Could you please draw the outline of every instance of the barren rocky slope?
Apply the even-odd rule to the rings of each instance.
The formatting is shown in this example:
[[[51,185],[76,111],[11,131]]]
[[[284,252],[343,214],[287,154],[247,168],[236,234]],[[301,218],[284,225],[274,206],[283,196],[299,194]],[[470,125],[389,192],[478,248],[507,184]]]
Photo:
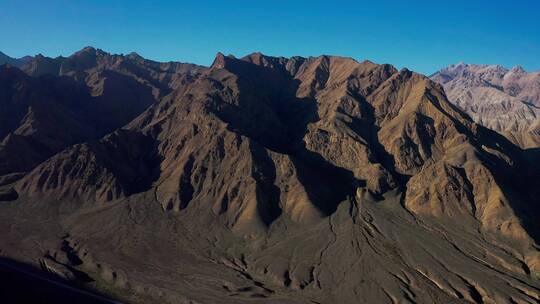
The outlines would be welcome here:
[[[10,65],[0,65],[0,185],[8,184],[52,155],[73,144],[101,137],[128,123],[152,104],[197,73],[198,67],[190,64],[172,63],[159,63],[146,60],[135,54],[125,56],[113,55],[88,47],[66,58],[59,57],[54,59],[41,56],[25,57],[18,65],[23,71]]]
[[[14,185],[19,199],[0,204],[0,228],[8,232],[0,242],[1,254],[39,264],[47,271],[78,280],[131,302],[189,303],[529,303],[540,302],[540,260],[535,193],[527,190],[527,178],[537,173],[534,169],[518,178],[513,177],[527,165],[523,151],[498,134],[479,125],[447,100],[441,85],[409,70],[333,56],[278,58],[255,53],[240,59],[218,54],[212,66],[186,80],[121,129],[97,140],[71,146],[41,163]]]
[[[502,134],[515,143],[525,148],[536,147],[540,144],[540,91],[540,72],[534,72],[528,73],[518,66],[511,69],[507,69],[498,65],[476,65],[460,63],[443,69],[431,76],[431,79],[442,84],[450,100],[468,114],[477,122]]]

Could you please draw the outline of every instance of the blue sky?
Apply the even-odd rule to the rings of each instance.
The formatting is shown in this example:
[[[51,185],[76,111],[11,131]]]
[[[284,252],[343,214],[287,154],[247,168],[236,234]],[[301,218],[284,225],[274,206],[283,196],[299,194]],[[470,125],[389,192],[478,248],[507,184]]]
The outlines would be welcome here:
[[[280,1],[134,1],[101,1],[42,1],[0,0],[0,51],[14,57],[41,53],[48,56],[68,55],[85,46],[91,45],[113,53],[127,53],[135,51],[147,58],[162,61],[174,60],[209,65],[218,51],[239,56],[258,51],[271,55],[290,56],[294,55],[311,56],[325,54],[349,56],[359,60],[368,59],[380,63],[387,63],[429,74],[444,66],[461,61],[472,63],[496,63],[508,66],[521,65],[528,70],[540,70],[540,1],[533,0],[495,1],[414,1]]]

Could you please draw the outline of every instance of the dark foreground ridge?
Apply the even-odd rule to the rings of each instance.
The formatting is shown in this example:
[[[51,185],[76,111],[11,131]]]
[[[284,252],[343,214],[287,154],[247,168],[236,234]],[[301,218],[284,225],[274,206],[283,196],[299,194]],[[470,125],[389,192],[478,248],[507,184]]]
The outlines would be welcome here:
[[[64,280],[51,274],[46,273],[41,269],[6,258],[0,258],[0,294],[4,303],[42,303],[69,304],[73,303],[90,304],[119,304],[121,302],[110,299],[106,296],[102,295],[95,291],[89,291],[76,286],[72,281]]]

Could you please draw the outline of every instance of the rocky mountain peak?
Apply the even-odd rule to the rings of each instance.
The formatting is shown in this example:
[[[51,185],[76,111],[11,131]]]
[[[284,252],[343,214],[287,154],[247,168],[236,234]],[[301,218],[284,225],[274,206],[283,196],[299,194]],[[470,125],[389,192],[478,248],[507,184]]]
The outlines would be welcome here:
[[[512,67],[513,68],[509,71],[512,73],[521,74],[525,74],[526,72],[522,66],[519,65]]]
[[[211,66],[212,68],[221,69],[225,68],[227,64],[227,62],[234,58],[234,56],[228,55],[230,56],[225,56],[223,53],[219,52],[216,55],[214,60]]]

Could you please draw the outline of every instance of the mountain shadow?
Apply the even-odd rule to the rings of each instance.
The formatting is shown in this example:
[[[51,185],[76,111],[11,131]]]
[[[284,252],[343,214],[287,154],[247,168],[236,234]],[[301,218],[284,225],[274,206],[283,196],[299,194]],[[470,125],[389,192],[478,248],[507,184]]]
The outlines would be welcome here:
[[[0,257],[0,301],[3,303],[41,303],[70,304],[74,303],[89,304],[102,304],[119,303],[110,296],[98,292],[94,290],[87,284],[81,281],[73,280],[68,280],[39,268],[28,264],[4,257]]]

